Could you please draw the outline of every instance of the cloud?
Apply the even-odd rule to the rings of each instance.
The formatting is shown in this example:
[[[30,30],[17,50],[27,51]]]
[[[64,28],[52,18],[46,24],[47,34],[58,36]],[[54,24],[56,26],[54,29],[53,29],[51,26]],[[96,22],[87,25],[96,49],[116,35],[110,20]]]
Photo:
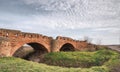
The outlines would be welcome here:
[[[69,9],[71,4],[73,1],[71,0],[72,1],[66,0],[22,0],[28,5],[32,5],[45,10],[51,10],[55,11],[60,10],[64,10]]]
[[[69,11],[77,13],[79,13],[83,12],[94,15],[113,15],[118,14],[120,10],[119,6],[120,6],[119,2],[115,2],[119,0],[114,1],[112,0],[101,0],[103,1],[95,0],[88,0],[90,1],[86,0],[23,0],[27,5],[31,5],[41,9],[47,10],[50,11],[48,10],[57,11]]]
[[[117,40],[119,35],[120,29],[120,12],[120,1],[118,0],[16,0],[18,1],[13,0],[9,1],[10,0],[5,0],[4,3],[0,1],[1,5],[0,3],[0,27],[4,28],[19,29],[23,31],[40,33],[48,35],[57,36],[57,35],[68,36],[78,39],[83,37],[84,36],[89,36],[95,38],[97,41],[97,38],[103,38],[104,42],[107,43],[114,43],[111,41],[118,43]],[[11,3],[6,3],[9,2]],[[109,41],[104,41],[107,40]]]
[[[99,28],[94,30],[97,31],[106,31],[110,33],[119,34],[120,36],[120,28],[116,28],[112,27],[114,28]]]
[[[119,16],[120,16],[119,14],[120,8],[118,8],[120,5],[120,3],[117,2],[112,0],[106,0],[102,1],[96,0],[89,0],[91,1],[85,0],[23,0],[26,4],[31,6],[31,5],[36,7],[36,8],[48,11],[49,16],[51,21],[51,23],[57,24],[54,26],[61,28],[72,28],[70,29],[79,28],[89,28],[100,27],[119,26],[119,22],[120,22],[119,18],[116,17]],[[52,11],[52,13],[49,13],[49,11]],[[46,20],[48,20],[47,17]],[[53,20],[51,20],[52,17]]]

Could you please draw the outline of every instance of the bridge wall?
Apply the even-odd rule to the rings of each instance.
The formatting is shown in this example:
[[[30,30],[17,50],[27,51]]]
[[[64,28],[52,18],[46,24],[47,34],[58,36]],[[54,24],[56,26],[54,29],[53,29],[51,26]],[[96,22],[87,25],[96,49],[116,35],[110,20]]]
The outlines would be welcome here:
[[[87,48],[88,44],[86,41],[81,41],[75,40],[71,38],[59,36],[55,39],[54,39],[51,37],[45,36],[40,34],[34,33],[20,32],[22,31],[16,30],[4,29],[0,29],[0,56],[12,56],[15,52],[17,50],[22,46],[25,44],[34,43],[40,44],[44,46],[46,48],[47,52],[56,52],[60,51],[61,48],[64,44],[68,43],[72,45],[73,45],[75,51],[76,50],[85,50]]]
[[[37,43],[42,45],[46,48],[47,52],[51,52],[51,41],[53,40],[52,37],[45,36],[40,34],[32,33],[27,33],[16,30],[2,29],[0,29],[0,35],[1,39],[0,43],[1,41],[0,48],[0,53],[2,56],[4,52],[5,54],[7,52],[7,54],[10,54],[6,56],[12,56],[16,50],[17,50],[22,46],[25,44],[32,43]],[[6,52],[6,49],[5,48],[8,48]],[[9,42],[9,46],[7,45]],[[5,40],[6,39],[8,40]]]
[[[66,37],[59,36],[54,40],[53,44],[53,48],[52,51],[55,52],[56,52],[60,51],[61,47],[65,44],[69,43],[69,44],[73,45],[73,46],[75,49],[75,51],[77,47],[76,46],[76,41],[70,38]]]

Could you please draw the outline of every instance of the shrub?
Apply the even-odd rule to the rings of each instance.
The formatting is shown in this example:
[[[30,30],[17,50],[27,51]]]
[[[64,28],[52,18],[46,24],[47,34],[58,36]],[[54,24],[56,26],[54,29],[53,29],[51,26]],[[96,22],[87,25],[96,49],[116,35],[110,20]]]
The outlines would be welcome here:
[[[109,68],[110,72],[120,72],[120,59],[113,59],[109,61],[109,62],[105,65]]]
[[[60,52],[50,53],[46,54],[44,58],[44,62],[42,62],[50,65],[53,65],[67,67],[78,67],[85,68],[89,68],[93,66],[100,66],[104,64],[106,62],[107,62],[113,55],[114,57],[116,52],[109,50],[103,49],[101,50],[96,51],[94,52]]]

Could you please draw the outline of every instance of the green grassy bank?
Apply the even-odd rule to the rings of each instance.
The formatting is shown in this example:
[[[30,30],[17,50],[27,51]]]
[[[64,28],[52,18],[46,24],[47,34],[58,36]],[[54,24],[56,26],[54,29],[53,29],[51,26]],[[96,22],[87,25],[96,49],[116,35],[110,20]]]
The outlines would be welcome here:
[[[41,63],[37,63],[29,61],[24,60],[19,58],[9,57],[0,58],[0,72],[119,72],[120,70],[120,54],[114,51],[103,49],[104,50],[100,50],[93,52],[63,52],[49,53],[45,55],[44,60],[44,61],[46,64]],[[49,66],[51,65],[60,65],[58,66]],[[58,67],[60,66],[65,66],[63,67]],[[73,68],[73,67],[77,67],[78,68]],[[50,65],[45,65],[48,64]],[[68,67],[70,68],[65,68]]]

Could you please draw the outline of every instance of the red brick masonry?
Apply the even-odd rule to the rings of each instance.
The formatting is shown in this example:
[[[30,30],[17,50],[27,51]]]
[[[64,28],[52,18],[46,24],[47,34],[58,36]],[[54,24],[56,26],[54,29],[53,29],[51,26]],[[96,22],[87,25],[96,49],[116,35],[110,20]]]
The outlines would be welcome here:
[[[18,30],[2,29],[0,29],[0,56],[12,56],[16,51],[17,50],[22,46],[25,44],[27,44],[31,46],[35,49],[40,49],[38,48],[42,49],[42,48],[48,52],[55,52],[60,51],[60,49],[64,46],[69,47],[67,48],[73,47],[74,51],[78,51],[85,50],[87,49],[89,44],[85,41],[74,40],[74,39],[66,37],[63,37],[59,36],[55,38],[57,39],[53,39],[52,37],[45,36],[40,34],[34,33],[30,33],[22,32]]]

